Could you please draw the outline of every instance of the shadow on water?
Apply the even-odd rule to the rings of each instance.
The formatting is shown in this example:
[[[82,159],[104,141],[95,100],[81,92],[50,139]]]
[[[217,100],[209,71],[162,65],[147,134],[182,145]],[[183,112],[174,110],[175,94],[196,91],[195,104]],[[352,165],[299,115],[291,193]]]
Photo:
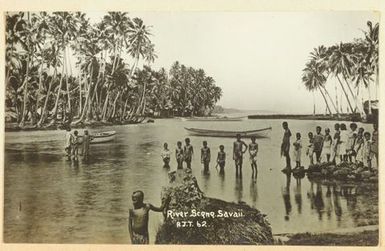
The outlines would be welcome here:
[[[243,182],[242,173],[238,175],[239,176],[235,178],[235,195],[236,199],[238,202],[242,201],[243,197]]]
[[[301,182],[301,178],[296,178],[296,186],[294,191],[295,195],[295,202],[297,206],[298,215],[302,213],[302,195]]]

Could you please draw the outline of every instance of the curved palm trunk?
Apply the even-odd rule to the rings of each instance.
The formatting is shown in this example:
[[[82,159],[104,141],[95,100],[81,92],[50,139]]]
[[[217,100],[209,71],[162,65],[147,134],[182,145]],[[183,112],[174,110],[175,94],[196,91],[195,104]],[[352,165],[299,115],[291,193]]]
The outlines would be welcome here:
[[[337,114],[338,114],[338,110],[333,100],[330,95],[330,94],[324,86],[322,86],[322,88],[326,94],[326,95],[329,99],[333,107]]]
[[[354,111],[352,107],[351,103],[344,87],[339,77],[338,76],[337,74],[336,76],[340,84],[346,99],[348,103],[350,109],[353,114],[354,112]]]
[[[41,115],[40,119],[37,124],[37,127],[41,127],[43,123],[44,123],[46,118],[46,114],[47,106],[50,94],[51,94],[51,90],[53,82],[56,78],[57,72],[57,68],[56,70],[57,63],[55,63],[55,67],[54,74],[49,84],[48,90],[47,93]]]
[[[19,126],[22,127],[24,126],[25,122],[25,118],[27,114],[27,104],[28,94],[29,80],[28,82],[30,67],[30,56],[28,53],[27,63],[26,74],[23,85],[21,86],[24,86],[23,91],[23,102],[22,117]]]
[[[327,109],[328,110],[330,115],[332,115],[332,113],[327,100],[326,97],[321,88],[319,88],[320,93],[321,93],[326,105]]]

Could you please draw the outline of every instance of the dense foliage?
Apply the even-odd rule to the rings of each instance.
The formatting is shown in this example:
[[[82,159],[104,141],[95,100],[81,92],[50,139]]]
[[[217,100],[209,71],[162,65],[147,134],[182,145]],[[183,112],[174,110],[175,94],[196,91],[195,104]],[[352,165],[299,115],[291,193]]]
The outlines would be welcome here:
[[[98,23],[91,23],[84,12],[20,12],[6,14],[6,119],[15,122],[22,126],[44,127],[63,122],[70,122],[74,124],[97,121],[120,123],[134,123],[142,121],[146,116],[203,115],[212,109],[221,96],[221,89],[214,84],[213,78],[207,76],[203,70],[184,66],[175,62],[168,73],[164,68],[156,71],[149,66],[156,58],[154,45],[151,41],[150,27],[145,25],[140,18],[130,18],[126,12],[108,12]]]
[[[306,88],[310,91],[319,91],[324,99],[327,109],[330,114],[337,114],[342,113],[341,102],[337,94],[335,98],[331,96],[326,87],[327,82],[331,78],[336,78],[344,96],[345,101],[348,105],[350,113],[358,113],[364,116],[364,111],[363,92],[367,92],[369,100],[373,100],[370,86],[374,84],[376,89],[378,87],[379,33],[379,25],[378,23],[373,26],[372,22],[367,22],[368,30],[364,32],[364,38],[359,38],[352,42],[342,43],[328,47],[322,46],[317,47],[310,54],[310,58],[303,72],[302,80]],[[368,102],[368,114],[372,113],[371,106],[372,102]]]

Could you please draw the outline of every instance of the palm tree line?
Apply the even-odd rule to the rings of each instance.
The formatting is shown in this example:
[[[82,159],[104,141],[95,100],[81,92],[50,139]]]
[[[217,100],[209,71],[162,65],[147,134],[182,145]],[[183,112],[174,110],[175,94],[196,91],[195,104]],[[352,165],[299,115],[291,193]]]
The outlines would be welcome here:
[[[309,60],[303,70],[302,80],[307,90],[320,93],[325,103],[327,114],[340,116],[339,115],[343,113],[342,108],[342,102],[347,103],[349,113],[364,116],[364,103],[363,96],[367,94],[369,100],[372,100],[371,88],[378,88],[379,32],[379,23],[373,25],[369,20],[367,23],[368,30],[363,32],[365,38],[358,38],[351,42],[341,43],[328,47],[322,45],[315,48],[310,54]],[[368,115],[372,114],[371,102],[368,102]],[[328,86],[336,91],[333,97],[328,90]],[[332,79],[337,80],[334,87],[330,83]],[[337,89],[340,89],[343,95],[338,96]]]
[[[65,122],[74,125],[96,121],[118,123],[140,123],[147,115],[172,116],[203,115],[215,105],[222,95],[221,89],[215,85],[215,81],[201,69],[195,69],[175,62],[168,73],[164,68],[155,71],[150,65],[157,58],[154,45],[151,41],[150,28],[139,17],[132,18],[125,12],[109,12],[96,23],[91,23],[84,12],[19,12],[6,14],[6,115],[21,127],[27,126],[40,128],[53,126]]]

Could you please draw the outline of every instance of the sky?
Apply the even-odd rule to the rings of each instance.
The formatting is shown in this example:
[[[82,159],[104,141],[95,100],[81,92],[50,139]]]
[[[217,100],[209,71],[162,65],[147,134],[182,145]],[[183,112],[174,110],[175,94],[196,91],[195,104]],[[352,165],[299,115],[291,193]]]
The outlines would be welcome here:
[[[367,30],[366,21],[378,22],[378,16],[373,12],[343,12],[331,11],[329,12],[130,12],[129,17],[141,17],[145,24],[151,26],[151,39],[155,46],[155,50],[158,57],[153,64],[153,68],[165,67],[167,70],[176,60],[187,66],[204,69],[208,76],[212,76],[216,82],[223,90],[223,95],[218,104],[224,107],[251,110],[261,110],[279,113],[313,113],[313,102],[316,106],[316,111],[321,113],[325,112],[324,102],[320,94],[312,94],[305,89],[301,80],[303,69],[311,51],[319,45],[331,46],[341,42],[349,42],[356,38],[363,37],[363,30]],[[99,21],[104,13],[86,13],[93,21]],[[335,96],[335,84],[333,80],[326,83],[332,96]],[[337,94],[341,96],[341,90],[337,89]]]

